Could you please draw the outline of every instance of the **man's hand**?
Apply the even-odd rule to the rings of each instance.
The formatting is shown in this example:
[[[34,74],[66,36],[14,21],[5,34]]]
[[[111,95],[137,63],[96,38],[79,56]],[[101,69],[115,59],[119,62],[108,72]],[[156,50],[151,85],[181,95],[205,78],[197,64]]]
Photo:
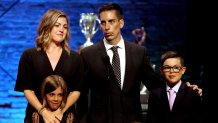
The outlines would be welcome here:
[[[194,89],[192,90],[197,90],[200,97],[201,95],[202,97],[202,89],[200,87],[199,89],[197,85],[191,85],[190,82],[186,82],[187,86],[192,87]]]

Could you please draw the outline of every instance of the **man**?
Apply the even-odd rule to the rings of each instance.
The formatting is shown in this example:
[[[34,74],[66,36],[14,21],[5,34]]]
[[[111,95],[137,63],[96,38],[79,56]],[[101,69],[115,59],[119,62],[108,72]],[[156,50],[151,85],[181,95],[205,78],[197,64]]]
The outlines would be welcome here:
[[[87,122],[90,123],[138,123],[142,122],[142,115],[140,99],[140,85],[142,81],[149,90],[161,86],[163,82],[157,74],[155,74],[148,60],[148,56],[146,52],[145,47],[134,44],[124,40],[121,34],[121,30],[124,25],[123,12],[119,5],[114,3],[107,3],[109,4],[102,5],[99,10],[99,14],[101,22],[100,27],[103,32],[104,36],[103,40],[95,44],[84,49],[80,53],[84,62],[85,72],[85,87],[78,101],[77,109],[80,116],[85,112],[87,107],[84,102],[87,101],[87,97],[86,93],[90,92],[90,99],[89,108],[87,116]]]
[[[148,89],[159,87],[161,85],[161,81],[157,75],[153,71],[148,61],[147,55],[144,47],[133,44],[124,40],[121,34],[121,29],[124,27],[123,12],[119,5],[114,3],[110,3],[104,5],[100,7],[99,11],[99,15],[101,20],[100,26],[102,30],[104,35],[104,39],[94,45],[90,46],[86,48],[81,51],[81,55],[83,59],[85,64],[86,74],[86,84],[89,89],[90,87],[90,106],[88,116],[88,123],[106,123],[108,122],[119,123],[142,122],[141,106],[140,99],[140,85],[142,80]],[[118,50],[120,61],[121,82],[120,87],[116,78],[111,64],[112,62],[113,52],[111,49],[112,46],[119,46]],[[81,103],[77,105],[83,107]],[[79,102],[81,101],[83,97],[81,97]]]

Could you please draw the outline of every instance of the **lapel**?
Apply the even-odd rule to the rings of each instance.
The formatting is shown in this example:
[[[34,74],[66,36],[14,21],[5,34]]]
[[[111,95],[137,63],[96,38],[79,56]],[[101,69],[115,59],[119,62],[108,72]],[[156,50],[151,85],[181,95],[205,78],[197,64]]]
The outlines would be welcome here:
[[[166,107],[165,110],[170,111],[169,101],[168,98],[165,84],[162,88],[160,97],[160,101],[162,101],[163,107]]]
[[[98,55],[103,58],[108,56],[106,50],[105,46],[104,45],[103,40],[99,41],[101,42],[96,43],[97,51]]]
[[[130,47],[129,42],[125,41],[124,40],[125,47],[125,51],[126,57],[125,55],[126,59],[126,63],[125,74],[124,78],[123,87],[122,91],[124,91],[128,84],[128,81],[131,79],[128,79],[129,75],[131,75],[131,71],[129,66],[131,65],[131,56],[132,56],[131,52],[132,48]]]
[[[186,85],[186,84],[182,82],[180,87],[176,95],[176,97],[174,101],[173,109],[171,110],[176,110],[176,109],[179,105],[180,104],[184,102],[185,89]]]

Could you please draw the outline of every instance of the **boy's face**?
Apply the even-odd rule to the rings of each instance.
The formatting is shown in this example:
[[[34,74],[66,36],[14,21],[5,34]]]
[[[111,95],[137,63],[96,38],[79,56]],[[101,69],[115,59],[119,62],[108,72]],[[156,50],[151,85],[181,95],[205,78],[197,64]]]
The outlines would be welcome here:
[[[161,68],[161,73],[163,77],[164,77],[167,82],[168,85],[172,87],[173,86],[177,84],[180,80],[181,79],[183,74],[185,73],[186,67],[183,67],[180,62],[180,59],[178,58],[168,58],[170,59],[166,59]]]

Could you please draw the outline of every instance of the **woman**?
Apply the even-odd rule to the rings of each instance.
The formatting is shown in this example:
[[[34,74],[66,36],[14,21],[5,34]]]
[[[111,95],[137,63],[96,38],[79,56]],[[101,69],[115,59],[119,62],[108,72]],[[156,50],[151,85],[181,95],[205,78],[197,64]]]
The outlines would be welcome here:
[[[55,111],[61,110],[63,109],[66,103],[67,99],[68,92],[67,91],[67,87],[65,82],[61,76],[57,75],[51,75],[47,77],[46,77],[42,84],[41,89],[41,97],[40,101],[43,105],[42,109],[38,112],[34,112],[32,117],[33,119],[33,123],[42,123],[43,121],[43,120],[40,115],[45,109],[45,108],[52,112],[57,112]],[[73,121],[73,113],[71,112],[65,112],[63,117],[61,121],[58,116],[56,116],[57,120],[60,120],[60,122],[67,123],[72,123]]]
[[[17,79],[15,87],[15,91],[19,91],[23,92],[28,102],[26,110],[25,123],[31,122],[32,118],[32,113],[36,111],[41,111],[41,115],[46,123],[52,123],[59,122],[55,116],[62,118],[63,114],[68,110],[74,111],[74,105],[80,95],[80,87],[82,80],[83,67],[81,57],[75,52],[70,50],[68,43],[69,43],[70,37],[69,20],[67,16],[63,11],[57,10],[52,10],[47,11],[44,15],[39,25],[37,34],[36,43],[36,48],[28,49],[22,54],[19,64],[18,71]],[[39,102],[40,92],[40,86],[42,82],[46,77],[50,75],[55,75],[53,74],[60,75],[65,80],[68,88],[69,92],[66,103],[62,110],[58,110],[56,113],[49,111],[46,107],[42,112],[43,105]]]

